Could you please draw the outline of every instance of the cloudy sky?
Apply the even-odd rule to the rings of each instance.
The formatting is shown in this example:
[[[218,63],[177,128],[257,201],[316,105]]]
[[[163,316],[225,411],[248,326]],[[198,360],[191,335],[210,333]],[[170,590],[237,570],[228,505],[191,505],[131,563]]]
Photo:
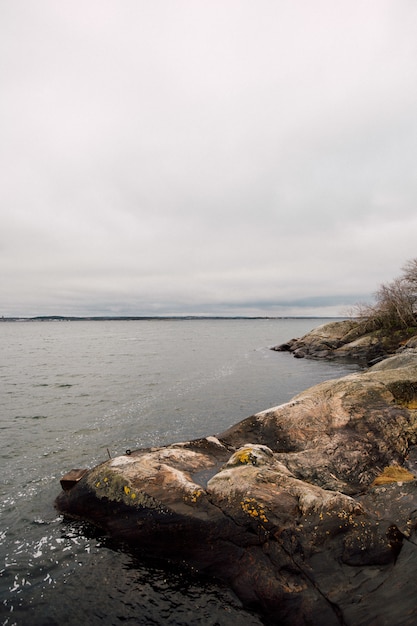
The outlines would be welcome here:
[[[156,315],[183,314],[250,315],[344,315],[357,302],[369,302],[378,286],[398,276],[405,262],[417,256],[417,3],[411,0],[21,0],[0,0],[0,271],[1,315],[72,314]]]

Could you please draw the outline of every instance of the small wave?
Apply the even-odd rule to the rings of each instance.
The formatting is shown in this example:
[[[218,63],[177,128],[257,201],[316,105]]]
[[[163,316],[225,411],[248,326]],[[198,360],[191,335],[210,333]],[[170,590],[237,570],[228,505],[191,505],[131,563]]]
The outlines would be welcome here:
[[[14,419],[32,419],[36,420],[43,419],[47,419],[48,416],[44,415],[18,415],[14,417],[16,418]]]
[[[49,525],[58,523],[62,522],[64,518],[61,514],[53,519],[49,520],[45,520],[39,517],[34,519],[33,518],[32,524],[37,525]],[[0,533],[0,537],[1,539],[1,535]]]

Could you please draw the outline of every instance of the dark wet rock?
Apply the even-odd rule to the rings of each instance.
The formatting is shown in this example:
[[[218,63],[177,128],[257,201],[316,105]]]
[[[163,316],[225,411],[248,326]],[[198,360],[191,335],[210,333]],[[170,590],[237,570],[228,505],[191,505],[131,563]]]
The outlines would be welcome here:
[[[146,556],[187,564],[227,582],[247,607],[261,612],[267,624],[325,626],[365,626],[389,624],[404,626],[417,623],[417,601],[412,582],[417,576],[417,352],[409,349],[365,371],[314,386],[283,405],[263,411],[245,419],[218,436],[137,451],[111,459],[88,471],[72,488],[59,494],[55,505],[65,515],[89,521]]]

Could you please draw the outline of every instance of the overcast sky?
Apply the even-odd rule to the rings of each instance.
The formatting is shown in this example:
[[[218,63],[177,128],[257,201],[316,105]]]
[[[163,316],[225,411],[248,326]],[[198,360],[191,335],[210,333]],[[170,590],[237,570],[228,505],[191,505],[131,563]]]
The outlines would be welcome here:
[[[0,0],[0,187],[1,199],[0,260],[1,315],[86,314],[142,315],[195,314],[242,315],[344,315],[357,302],[369,302],[379,285],[398,277],[405,262],[417,256],[417,3],[409,0]]]

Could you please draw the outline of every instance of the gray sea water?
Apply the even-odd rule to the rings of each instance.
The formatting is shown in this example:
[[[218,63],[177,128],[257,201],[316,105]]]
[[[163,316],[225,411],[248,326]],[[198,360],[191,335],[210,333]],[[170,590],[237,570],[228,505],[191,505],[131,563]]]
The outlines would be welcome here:
[[[325,379],[341,377],[355,366],[295,359],[287,353],[270,351],[271,346],[302,335],[328,319],[273,319],[269,320],[159,320],[144,321],[0,322],[0,426],[2,443],[0,453],[1,486],[0,491],[0,623],[4,625],[60,626],[133,624],[142,625],[211,625],[228,626],[261,624],[260,618],[243,610],[237,598],[222,585],[189,572],[142,561],[80,523],[66,521],[54,510],[54,500],[60,491],[60,477],[74,467],[90,467],[125,450],[164,444],[215,434],[255,412],[286,402],[298,392]]]

